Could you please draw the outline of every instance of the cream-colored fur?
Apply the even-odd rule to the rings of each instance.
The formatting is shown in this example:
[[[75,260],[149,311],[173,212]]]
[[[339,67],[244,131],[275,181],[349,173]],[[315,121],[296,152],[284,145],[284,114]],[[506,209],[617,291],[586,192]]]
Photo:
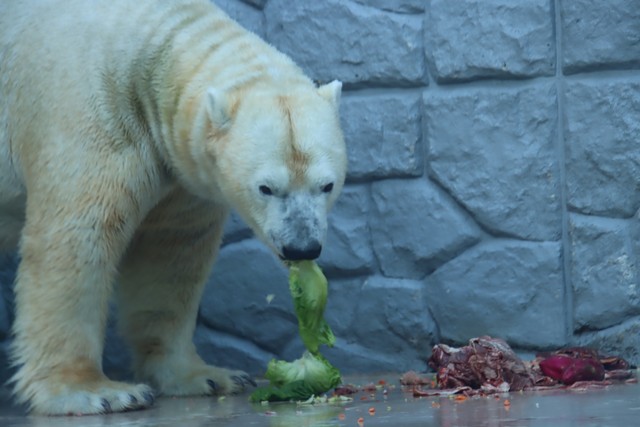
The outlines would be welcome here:
[[[256,233],[279,256],[292,259],[317,257],[326,229],[326,214],[342,189],[347,160],[338,117],[340,82],[317,87],[285,56],[236,24],[206,0],[14,0],[0,2],[0,250],[20,249],[21,259],[17,277],[14,361],[18,370],[13,380],[18,401],[27,402],[35,412],[48,414],[97,413],[149,406],[153,391],[171,395],[236,393],[252,381],[243,373],[206,365],[195,352],[192,338],[201,291],[218,249],[223,224],[230,209],[235,208]],[[107,305],[115,282],[122,332],[134,350],[134,369],[140,384],[115,383],[104,376],[101,365]]]

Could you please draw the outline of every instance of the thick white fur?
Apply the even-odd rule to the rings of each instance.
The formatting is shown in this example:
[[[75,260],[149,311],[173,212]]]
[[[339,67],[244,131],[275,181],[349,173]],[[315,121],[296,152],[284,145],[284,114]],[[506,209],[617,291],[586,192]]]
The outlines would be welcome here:
[[[0,2],[0,250],[19,249],[22,256],[17,278],[14,362],[18,369],[13,381],[17,398],[40,414],[97,413],[149,406],[152,391],[173,395],[240,392],[249,380],[245,374],[205,365],[196,353],[191,340],[202,289],[219,246],[222,226],[230,209],[235,208],[265,243],[281,256],[291,253],[304,257],[320,247],[326,228],[326,214],[341,190],[345,178],[346,154],[337,114],[341,86],[337,81],[318,88],[285,56],[236,24],[206,0],[14,0]],[[112,382],[102,374],[101,357],[108,301],[116,281],[122,332],[134,350],[134,370],[141,385]]]

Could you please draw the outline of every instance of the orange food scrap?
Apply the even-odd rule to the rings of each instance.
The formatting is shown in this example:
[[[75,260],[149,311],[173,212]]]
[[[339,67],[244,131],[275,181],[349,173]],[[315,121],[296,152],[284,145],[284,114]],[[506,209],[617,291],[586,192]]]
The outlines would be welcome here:
[[[463,395],[456,395],[454,398],[454,400],[458,402],[462,402],[467,400],[467,397]]]
[[[340,413],[338,416],[338,419],[341,420],[345,420],[346,417],[344,413]]]
[[[378,381],[378,384],[384,386],[386,383],[387,382],[383,379],[382,379]]]
[[[362,417],[358,418],[357,422],[359,427],[363,427],[364,425],[364,419],[365,418]]]
[[[503,403],[506,410],[509,410],[511,405],[510,401],[509,399],[505,399],[504,403]]]
[[[376,411],[374,407],[370,407],[368,411],[369,415],[374,416]]]

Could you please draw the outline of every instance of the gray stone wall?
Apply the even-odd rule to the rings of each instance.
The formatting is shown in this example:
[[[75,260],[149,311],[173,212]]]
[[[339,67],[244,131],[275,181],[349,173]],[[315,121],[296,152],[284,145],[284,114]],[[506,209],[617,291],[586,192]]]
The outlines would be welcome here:
[[[488,334],[503,338],[523,352],[569,345],[588,345],[621,354],[640,364],[640,20],[640,0],[245,0],[214,0],[237,20],[295,59],[316,81],[343,80],[345,87],[341,109],[349,153],[348,183],[330,218],[330,231],[320,263],[331,281],[327,317],[339,340],[326,354],[343,372],[423,369],[435,342],[463,343],[473,336]],[[302,351],[288,290],[286,272],[266,247],[257,241],[235,215],[228,223],[224,245],[203,299],[195,341],[205,360],[261,374],[272,357],[296,359]],[[104,364],[109,368],[121,368],[128,358],[112,333]],[[12,298],[6,290],[0,304],[0,339],[6,345]],[[11,282],[15,257],[6,257],[0,281]]]

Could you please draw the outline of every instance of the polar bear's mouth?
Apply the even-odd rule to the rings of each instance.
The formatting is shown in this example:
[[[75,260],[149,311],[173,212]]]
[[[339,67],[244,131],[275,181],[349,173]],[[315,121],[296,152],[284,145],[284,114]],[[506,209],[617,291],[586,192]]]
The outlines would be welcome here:
[[[322,249],[322,245],[318,242],[313,242],[308,245],[304,247],[300,248],[292,245],[284,246],[282,247],[282,251],[280,256],[283,260],[290,261],[311,260],[315,260],[320,256]]]

